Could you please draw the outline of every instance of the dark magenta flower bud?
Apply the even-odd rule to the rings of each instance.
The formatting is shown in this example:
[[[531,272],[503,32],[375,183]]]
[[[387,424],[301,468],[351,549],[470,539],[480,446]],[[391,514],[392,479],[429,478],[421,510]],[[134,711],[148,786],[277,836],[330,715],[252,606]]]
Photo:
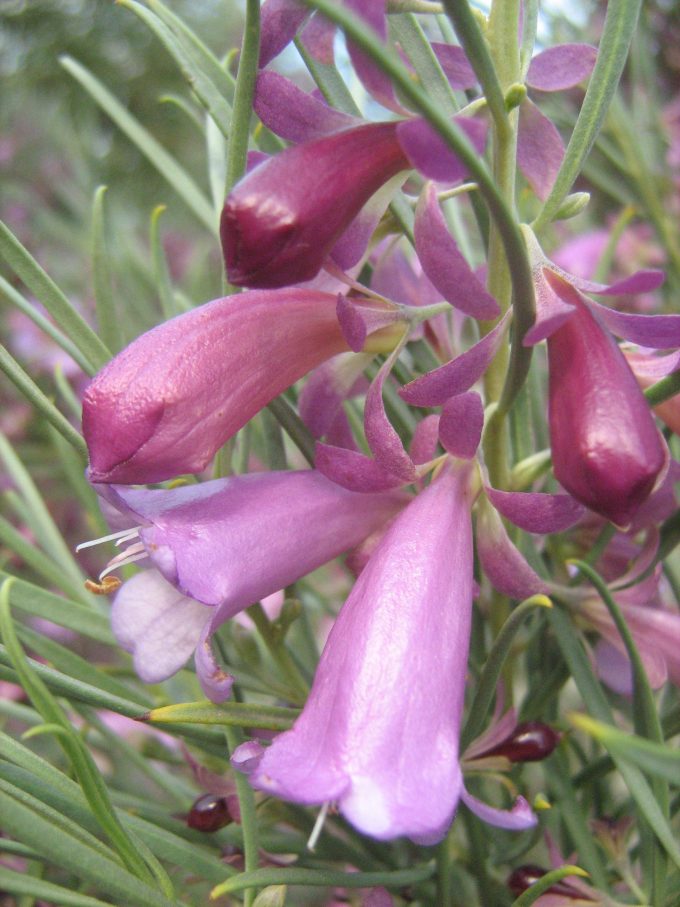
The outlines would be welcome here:
[[[397,139],[397,122],[363,125],[291,147],[261,164],[240,181],[227,198],[222,215],[220,231],[228,278],[233,285],[260,288],[277,288],[310,280],[317,274],[336,242],[369,198],[392,177],[411,166]]]
[[[587,306],[576,289],[555,275],[547,273],[547,279],[560,298],[573,306],[575,311],[548,339],[549,369],[549,418],[554,474],[564,488],[583,504],[620,526],[629,524],[641,504],[647,499],[666,463],[664,444],[642,393],[615,339],[599,320],[599,316]]]
[[[203,795],[195,800],[187,816],[187,825],[192,829],[208,833],[213,833],[231,823],[233,818],[230,812],[225,798],[210,793]]]
[[[476,758],[482,758],[490,756],[503,756],[513,763],[522,762],[539,761],[551,755],[558,743],[560,738],[559,734],[546,724],[536,721],[527,721],[517,725],[509,736],[491,748],[481,753],[477,754]]]

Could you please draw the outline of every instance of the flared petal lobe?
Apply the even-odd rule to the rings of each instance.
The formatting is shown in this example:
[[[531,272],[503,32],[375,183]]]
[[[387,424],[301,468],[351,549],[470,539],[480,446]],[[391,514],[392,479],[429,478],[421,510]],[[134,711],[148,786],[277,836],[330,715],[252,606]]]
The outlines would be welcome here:
[[[458,740],[466,671],[472,596],[472,553],[470,469],[466,465],[446,471],[408,506],[390,527],[360,575],[333,628],[325,648],[307,704],[292,730],[277,737],[250,779],[256,787],[297,802],[309,804],[338,800],[341,813],[360,831],[382,840],[407,835],[424,844],[442,839],[455,813],[462,785],[458,757]]]
[[[574,314],[548,338],[549,370],[549,418],[553,462],[556,479],[580,502],[618,525],[626,526],[651,492],[666,462],[664,446],[646,402],[628,365],[615,340],[581,299],[578,291],[554,276],[551,280],[560,295],[575,307]]]
[[[399,172],[411,167],[398,142],[396,123],[376,123],[349,129],[287,149],[259,166],[245,177],[228,196],[222,215],[220,231],[229,282],[235,285],[261,288],[280,287],[309,280],[317,274],[335,243],[368,199],[385,183]]]
[[[90,479],[95,482],[114,482],[124,484],[158,482],[185,473],[197,473],[204,469],[221,445],[276,396],[323,361],[348,349],[335,315],[336,297],[313,290],[292,289],[276,291],[256,291],[219,299],[173,319],[142,335],[113,359],[91,382],[83,400],[83,429],[90,456]]]

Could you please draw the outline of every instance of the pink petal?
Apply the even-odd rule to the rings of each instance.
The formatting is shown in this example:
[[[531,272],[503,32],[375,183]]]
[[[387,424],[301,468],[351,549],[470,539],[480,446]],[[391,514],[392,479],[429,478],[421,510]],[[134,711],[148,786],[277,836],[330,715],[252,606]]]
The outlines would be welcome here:
[[[530,186],[541,200],[545,200],[549,194],[564,156],[564,146],[559,132],[552,122],[527,98],[520,106],[517,157],[518,165]]]
[[[569,318],[574,314],[575,310],[574,306],[559,296],[545,277],[547,269],[537,268],[534,273],[534,281],[536,308],[536,319],[534,324],[525,335],[523,342],[523,346],[532,346],[545,339],[553,333]]]
[[[399,394],[407,403],[418,406],[440,406],[451,397],[469,390],[472,386],[483,374],[499,348],[509,322],[510,312],[508,312],[493,330],[475,345],[452,361],[416,379],[400,389]]]
[[[198,678],[203,692],[212,702],[219,703],[228,699],[231,695],[231,689],[235,678],[227,673],[217,664],[211,645],[210,638],[213,628],[207,623],[202,632],[195,651],[195,665]]]
[[[389,473],[374,460],[356,451],[335,447],[317,442],[316,451],[315,466],[318,471],[337,484],[351,491],[364,492],[384,491],[396,488],[403,484],[402,479]]]
[[[301,40],[304,46],[318,62],[328,65],[334,65],[334,42],[337,26],[317,11],[304,27],[301,34]]]
[[[385,327],[401,322],[405,323],[405,316],[399,308],[387,302],[382,303],[377,300],[361,300],[338,293],[336,309],[337,319],[348,346],[357,354],[363,350],[368,335]]]
[[[457,90],[467,90],[473,88],[477,85],[477,78],[471,65],[468,60],[462,47],[438,42],[431,42],[431,47],[452,87]]]
[[[414,431],[410,447],[410,455],[413,462],[418,465],[428,463],[436,456],[439,437],[439,416],[432,414],[425,417],[418,422]]]
[[[503,594],[517,600],[523,600],[535,594],[549,592],[548,586],[534,571],[511,541],[496,510],[487,503],[483,501],[479,511],[477,523],[477,540],[478,552],[484,573],[496,589]]]
[[[546,534],[563,531],[577,523],[585,514],[585,508],[569,495],[499,491],[486,485],[485,490],[494,507],[506,518],[524,530],[533,533]]]
[[[260,49],[259,65],[262,69],[291,42],[304,21],[310,13],[309,8],[296,0],[266,0],[262,7],[260,29]]]
[[[467,171],[465,166],[449,147],[445,141],[431,125],[422,119],[412,118],[400,123],[397,128],[397,136],[404,152],[413,166],[429,179],[446,183],[454,183],[463,178]],[[463,131],[474,148],[480,155],[483,151],[486,139],[486,126],[482,121],[460,116],[454,118],[455,122]]]
[[[414,229],[416,251],[428,278],[450,304],[472,317],[482,320],[492,320],[499,316],[500,308],[495,299],[489,294],[473,272],[449,231],[439,206],[435,186],[429,182],[420,197],[416,210]]]
[[[680,369],[680,349],[666,355],[646,354],[641,351],[623,348],[624,354],[635,375],[641,379],[645,379],[643,386],[657,381]]]
[[[157,683],[166,679],[182,668],[194,652],[202,632],[212,616],[212,609],[184,595],[171,585],[153,568],[137,574],[123,584],[114,597],[111,613],[112,631],[122,648],[133,654],[135,670],[145,683]]]
[[[665,281],[665,271],[658,269],[642,269],[629,276],[610,285],[605,285],[578,277],[564,272],[559,268],[555,268],[556,272],[575,287],[583,292],[599,295],[623,295],[645,293],[656,289]]]
[[[352,64],[357,75],[364,86],[371,95],[385,107],[399,113],[405,113],[404,108],[396,101],[392,84],[388,75],[366,54],[357,47],[352,41],[348,40],[347,47]],[[386,0],[343,0],[344,5],[362,19],[377,35],[384,44],[387,37],[386,6]]]
[[[254,109],[264,125],[277,135],[289,141],[297,143],[311,141],[341,130],[360,125],[360,120],[329,106],[324,102],[305,92],[287,78],[273,71],[263,71],[258,74],[255,88]]]
[[[380,221],[392,200],[404,181],[404,174],[397,174],[376,192],[366,203],[335,244],[331,252],[332,259],[342,270],[348,270],[358,264],[368,247],[371,239]]]
[[[533,88],[548,92],[558,91],[574,87],[589,77],[594,67],[597,55],[597,48],[587,44],[574,43],[554,46],[538,54],[531,60],[526,79],[527,85]]]
[[[343,401],[352,395],[352,391],[362,377],[363,371],[373,358],[371,354],[362,354],[346,353],[335,357],[313,371],[308,378],[299,396],[298,405],[300,416],[315,438],[319,439],[328,434],[335,419],[342,407]]]
[[[461,794],[461,799],[472,812],[485,822],[494,826],[505,829],[519,831],[534,827],[538,824],[538,819],[527,801],[521,796],[516,799],[512,809],[508,810],[493,807],[475,798],[463,787]]]
[[[415,478],[415,467],[403,446],[403,442],[387,417],[382,398],[384,381],[389,375],[400,352],[399,346],[393,351],[379,370],[367,393],[364,412],[364,423],[366,438],[377,464],[390,474],[400,477],[403,482],[412,482]]]
[[[667,349],[680,347],[680,315],[644,315],[623,313],[589,300],[588,304],[597,314],[613,334],[645,347],[660,349]]]
[[[441,443],[447,451],[454,456],[466,459],[472,459],[476,454],[481,438],[484,421],[484,411],[482,401],[479,395],[475,393],[465,393],[447,400],[443,407],[439,425],[439,432]]]

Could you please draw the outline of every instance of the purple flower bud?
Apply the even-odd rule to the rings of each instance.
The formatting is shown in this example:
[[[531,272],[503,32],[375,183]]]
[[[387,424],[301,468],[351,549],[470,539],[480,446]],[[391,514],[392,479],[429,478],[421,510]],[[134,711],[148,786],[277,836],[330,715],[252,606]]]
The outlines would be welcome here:
[[[255,291],[216,300],[170,320],[140,336],[98,373],[88,387],[83,400],[83,430],[90,454],[90,479],[94,482],[133,484],[162,481],[180,474],[201,472],[218,449],[267,403],[324,360],[348,349],[336,317],[336,296],[307,289],[288,289],[276,291]]]
[[[536,721],[527,721],[517,725],[510,735],[489,749],[477,754],[475,758],[482,758],[490,756],[503,756],[513,763],[522,762],[539,761],[551,755],[560,740],[559,735],[554,730],[544,723]]]
[[[290,148],[263,163],[241,180],[229,195],[223,210],[220,230],[229,281],[234,285],[253,287],[280,287],[312,279],[318,272],[335,243],[366,202],[386,181],[411,166],[397,139],[397,123],[376,123],[353,128]]]
[[[553,463],[556,479],[580,502],[618,525],[626,526],[651,492],[666,462],[664,446],[648,406],[626,361],[613,337],[600,322],[599,318],[583,301],[575,288],[550,272],[546,272],[547,279],[561,298],[575,307],[575,311],[548,339],[549,367],[549,416]]]

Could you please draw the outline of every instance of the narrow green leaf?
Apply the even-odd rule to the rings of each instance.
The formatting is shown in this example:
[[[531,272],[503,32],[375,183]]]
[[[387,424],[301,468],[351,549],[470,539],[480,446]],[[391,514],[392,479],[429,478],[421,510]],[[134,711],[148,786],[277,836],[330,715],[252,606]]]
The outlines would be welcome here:
[[[583,877],[589,876],[584,870],[577,866],[571,865],[565,865],[548,872],[533,884],[521,895],[513,901],[512,907],[529,907],[536,902],[541,895],[549,891],[552,886],[563,879],[574,876]]]
[[[13,577],[12,600],[14,606],[33,616],[49,620],[61,626],[79,633],[89,638],[112,646],[115,641],[110,630],[107,617],[80,603],[62,597],[24,580]],[[8,579],[10,575],[0,569],[0,581]]]
[[[680,393],[680,371],[677,371],[672,374],[665,377],[644,390],[644,394],[650,406],[655,406],[671,398]]]
[[[110,253],[106,237],[104,200],[107,187],[102,185],[95,191],[92,213],[92,246],[93,280],[96,308],[97,323],[100,335],[105,345],[114,352],[119,351],[121,344],[120,322],[117,315],[112,283],[110,260]]]
[[[433,861],[427,864],[404,870],[377,872],[358,872],[346,873],[335,871],[291,867],[281,868],[266,868],[236,875],[211,891],[211,899],[216,899],[222,895],[247,889],[279,884],[328,887],[367,888],[379,886],[398,888],[419,883],[432,877],[435,871],[435,863]]]
[[[552,189],[533,225],[533,229],[537,232],[549,224],[572,188],[597,137],[617,88],[635,31],[642,0],[609,0],[595,66],[589,82],[585,97]]]
[[[12,304],[33,321],[38,328],[49,337],[76,362],[86,374],[93,374],[94,368],[88,357],[83,355],[75,344],[31,303],[3,277],[0,275],[0,291],[8,300]]]
[[[178,311],[173,291],[169,267],[161,239],[159,225],[160,217],[166,209],[166,205],[159,205],[152,212],[150,223],[150,241],[154,281],[164,317],[168,319],[176,315]]]
[[[232,113],[231,106],[211,77],[215,69],[205,65],[205,55],[202,60],[194,50],[175,32],[153,12],[134,0],[118,0],[119,4],[135,13],[159,39],[177,63],[182,74],[201,103],[225,137],[229,138]]]
[[[69,56],[63,56],[59,58],[62,65],[81,85],[102,109],[130,139],[184,201],[212,235],[216,230],[215,216],[210,203],[193,179],[151,134],[139,123],[98,79],[81,64]]]
[[[90,753],[80,737],[74,730],[63,711],[44,684],[33,671],[19,643],[13,624],[10,608],[10,592],[12,579],[3,582],[0,588],[0,631],[13,665],[29,698],[48,724],[57,724],[65,733],[56,737],[70,761],[92,810],[103,830],[113,844],[128,868],[141,878],[150,880],[149,870],[113,811],[106,787]]]
[[[52,905],[64,905],[64,907],[111,907],[111,901],[105,902],[95,898],[67,889],[48,881],[30,876],[4,867],[0,867],[0,890],[9,894],[28,895],[39,898]]]
[[[227,165],[226,188],[228,193],[245,171],[249,137],[249,126],[252,114],[252,103],[256,76],[258,69],[260,22],[260,0],[245,0],[246,16],[242,46],[240,54],[235,88],[233,118],[227,153]]]
[[[69,576],[77,584],[84,583],[84,578],[71,552],[66,544],[30,474],[10,443],[0,431],[0,458],[17,491],[26,507],[26,520],[35,535],[38,542],[53,559]],[[89,599],[83,592],[84,600]]]
[[[516,634],[527,616],[537,607],[552,608],[552,602],[544,595],[534,595],[515,608],[505,622],[492,647],[476,687],[475,695],[470,707],[467,720],[461,736],[461,753],[481,731],[486,717],[495,695],[504,664]]]
[[[244,868],[245,874],[258,871],[259,857],[260,851],[258,822],[256,812],[255,793],[246,776],[240,772],[235,772],[234,780],[238,798],[243,838]],[[243,734],[237,729],[233,727],[226,727],[225,732],[230,758],[238,746],[243,742]],[[256,891],[249,887],[246,891],[244,898],[244,907],[253,907]]]
[[[129,905],[129,907],[169,907],[175,904],[129,873],[116,861],[86,846],[72,833],[67,832],[64,827],[54,829],[59,816],[54,810],[46,817],[45,807],[37,809],[38,803],[20,799],[9,794],[3,785],[0,789],[0,809],[3,819],[3,830],[29,846],[59,868],[71,872],[80,878],[92,883],[115,899],[114,903]]]
[[[80,351],[84,360],[88,363],[87,373],[92,375],[111,358],[111,353],[84,320],[55,283],[5,224],[0,220],[0,254],[49,313],[64,333]]]
[[[36,411],[44,417],[79,453],[84,463],[87,463],[87,447],[83,438],[73,427],[61,412],[24,370],[4,346],[0,345],[0,368]]]
[[[644,772],[666,780],[674,786],[680,786],[680,750],[674,747],[654,742],[634,734],[625,733],[614,727],[581,714],[573,714],[568,718],[575,726],[589,734],[602,743],[608,751],[637,766]]]
[[[457,112],[458,106],[454,92],[440,65],[428,39],[415,15],[409,13],[404,15],[390,16],[388,21],[391,35],[395,38],[413,66],[421,85],[426,86],[430,97],[452,116]]]
[[[254,705],[235,702],[216,705],[206,700],[190,703],[182,703],[154,709],[142,716],[143,720],[154,723],[159,722],[172,723],[177,722],[229,726],[252,727],[274,730],[288,730],[300,713],[298,709]]]
[[[307,68],[326,101],[331,106],[351,115],[360,116],[360,111],[340,73],[333,63],[329,64],[320,62],[314,55],[308,52],[299,36],[294,39],[295,45]]]

